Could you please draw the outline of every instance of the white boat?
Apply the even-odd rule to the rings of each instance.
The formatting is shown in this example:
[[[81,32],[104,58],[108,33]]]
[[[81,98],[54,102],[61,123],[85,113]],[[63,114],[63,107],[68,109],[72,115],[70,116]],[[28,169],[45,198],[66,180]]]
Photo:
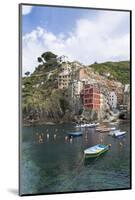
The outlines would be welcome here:
[[[116,133],[120,132],[120,130],[113,130],[115,131],[110,131],[108,135],[111,136],[112,136]]]
[[[120,137],[125,135],[126,133],[126,131],[121,131],[118,133],[116,133],[112,136],[115,137]]]
[[[115,131],[111,131],[108,135],[115,137],[120,137],[125,135],[126,133],[126,131],[123,131],[117,130]]]
[[[110,130],[112,131],[116,130],[116,127],[111,127]]]
[[[90,128],[95,127],[99,125],[99,123],[88,123],[84,124],[76,125],[77,128],[82,128],[89,127]]]

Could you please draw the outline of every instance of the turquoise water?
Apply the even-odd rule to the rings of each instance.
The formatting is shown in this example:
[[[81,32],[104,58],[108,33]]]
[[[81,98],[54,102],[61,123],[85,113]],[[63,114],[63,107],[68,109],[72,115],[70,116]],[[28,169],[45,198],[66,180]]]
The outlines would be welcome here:
[[[130,124],[125,123],[120,125],[119,124],[119,129],[127,131],[127,135],[121,139],[117,139],[107,135],[107,133],[100,133],[96,132],[94,128],[82,129],[83,133],[83,136],[74,138],[70,140],[66,138],[67,132],[70,131],[80,130],[81,129],[76,129],[74,125],[69,124],[59,125],[47,125],[28,127],[24,127],[22,131],[21,157],[20,168],[20,188],[21,194],[60,193],[58,192],[90,191],[112,189],[119,189],[130,188]],[[97,159],[85,161],[83,154],[83,150],[98,143],[110,144],[112,145],[109,151]],[[38,141],[41,134],[42,134],[43,141]],[[49,138],[47,138],[47,134],[49,134]]]

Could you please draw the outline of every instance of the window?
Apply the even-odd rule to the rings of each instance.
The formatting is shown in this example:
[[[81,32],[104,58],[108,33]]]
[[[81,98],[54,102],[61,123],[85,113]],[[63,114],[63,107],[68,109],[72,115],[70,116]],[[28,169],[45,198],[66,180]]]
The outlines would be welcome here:
[[[85,104],[87,104],[87,98],[85,101]]]

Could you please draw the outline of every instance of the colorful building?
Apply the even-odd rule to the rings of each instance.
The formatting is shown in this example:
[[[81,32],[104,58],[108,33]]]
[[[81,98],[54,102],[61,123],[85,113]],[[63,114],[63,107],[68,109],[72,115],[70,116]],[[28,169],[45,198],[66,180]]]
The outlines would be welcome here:
[[[58,79],[58,88],[61,89],[68,88],[68,86],[71,80],[71,71],[67,69],[65,70],[59,74]]]
[[[80,94],[83,88],[83,84],[82,82],[77,80],[74,80],[69,83],[68,91],[69,103],[71,107],[75,114],[78,114],[79,111],[82,107],[82,100],[81,102]]]
[[[80,95],[81,92],[83,88],[83,83],[82,82],[77,80],[72,80],[74,81],[71,81],[69,85],[69,89],[71,92],[70,91],[71,97],[77,96],[75,95]]]
[[[102,93],[100,93],[100,109],[104,109],[104,107],[105,107],[107,103],[106,96]]]
[[[117,108],[117,96],[115,92],[113,91],[112,90],[109,94],[108,98],[108,102],[111,108]]]
[[[100,109],[100,90],[93,84],[87,84],[84,86],[83,93],[83,104],[85,109],[89,109],[98,110]]]

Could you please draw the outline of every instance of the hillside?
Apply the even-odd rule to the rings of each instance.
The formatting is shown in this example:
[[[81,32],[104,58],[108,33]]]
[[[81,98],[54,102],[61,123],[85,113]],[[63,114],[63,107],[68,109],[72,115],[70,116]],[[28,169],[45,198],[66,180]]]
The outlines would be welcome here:
[[[128,61],[122,61],[118,62],[112,62],[96,63],[88,66],[93,68],[95,72],[97,72],[101,75],[103,75],[107,73],[111,73],[110,74],[108,78],[111,80],[115,80],[119,81],[124,84],[126,84],[130,83],[130,62]]]
[[[54,68],[54,63],[51,64],[47,62],[47,63],[38,66],[33,73],[27,76],[22,78],[22,101],[23,123],[25,124],[29,124],[34,122],[37,123],[41,123],[45,121],[57,122],[58,121],[65,116],[65,113],[67,115],[69,108],[66,95],[66,90],[59,90],[57,87],[58,84],[57,81],[58,74],[62,71],[61,66],[56,63]]]
[[[28,125],[32,123],[33,124],[48,122],[58,122],[73,121],[74,117],[70,105],[68,97],[68,89],[58,89],[58,76],[60,72],[62,72],[64,65],[65,67],[65,62],[60,63],[56,58],[56,55],[46,52],[42,56],[38,58],[39,64],[35,69],[35,70],[31,75],[29,71],[25,73],[26,77],[22,77],[22,107],[23,123]],[[124,61],[122,62],[108,62],[86,66],[79,64],[79,67],[84,67],[89,73],[89,78],[93,78],[97,81],[104,82],[106,86],[108,79],[116,81],[118,80],[124,84],[129,82],[130,70],[130,66],[128,61]],[[74,67],[74,73],[77,69],[78,63],[68,62],[68,65],[73,69]],[[109,77],[108,75],[109,72]]]

